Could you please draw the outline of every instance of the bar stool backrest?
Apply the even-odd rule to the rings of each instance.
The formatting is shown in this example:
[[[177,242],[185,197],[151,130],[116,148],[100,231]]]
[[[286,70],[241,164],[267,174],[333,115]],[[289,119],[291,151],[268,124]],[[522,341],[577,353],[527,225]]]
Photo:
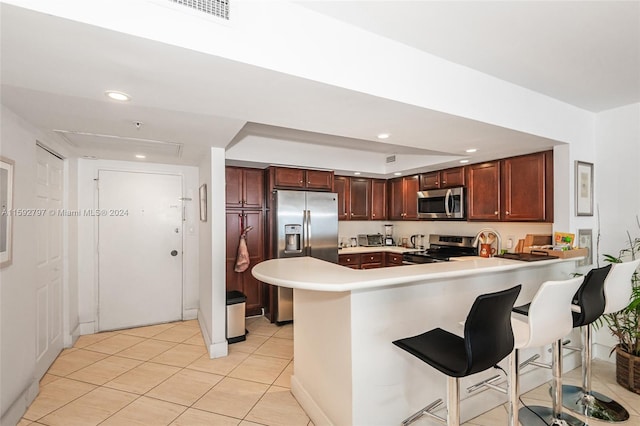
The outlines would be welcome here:
[[[556,281],[547,281],[542,284],[532,300],[528,311],[527,322],[529,326],[529,341],[521,347],[536,347],[543,346],[560,339],[570,333],[573,327],[573,320],[571,310],[572,298],[585,278],[580,276],[568,280]]]
[[[627,262],[613,264],[612,268],[605,280],[604,287],[605,305],[604,314],[608,314],[617,312],[628,306],[632,292],[632,286],[631,279],[634,273],[640,264],[640,259]]]
[[[478,296],[473,304],[465,322],[464,336],[467,358],[467,375],[482,371],[492,367],[507,356],[513,350],[514,342],[513,331],[511,325],[511,311],[522,286],[518,285],[510,289],[502,291]]]
[[[580,306],[580,312],[573,312],[573,326],[578,327],[590,324],[600,317],[604,311],[605,307],[604,290],[604,282],[611,268],[611,264],[607,266],[593,269],[586,275],[582,284],[574,296],[574,304]]]

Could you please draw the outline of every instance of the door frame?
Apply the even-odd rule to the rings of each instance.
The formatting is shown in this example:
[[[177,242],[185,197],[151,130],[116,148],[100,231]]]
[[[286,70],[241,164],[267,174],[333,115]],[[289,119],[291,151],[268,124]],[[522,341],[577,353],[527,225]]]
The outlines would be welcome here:
[[[192,196],[187,196],[186,191],[186,178],[183,172],[172,172],[152,169],[146,170],[138,168],[133,168],[103,167],[99,166],[94,169],[93,200],[93,209],[98,209],[99,199],[98,189],[100,172],[138,173],[149,174],[177,176],[181,178],[182,206],[181,240],[182,245],[181,280],[181,314],[183,321],[188,318],[185,311],[186,289],[185,283],[186,279],[185,274],[185,250],[187,246],[186,235],[186,219],[185,214],[186,201],[196,202],[197,200]],[[93,220],[93,228],[94,266],[93,271],[94,279],[94,283],[93,287],[94,295],[93,323],[94,333],[99,331],[99,254],[98,250],[99,246],[99,223],[97,215]]]

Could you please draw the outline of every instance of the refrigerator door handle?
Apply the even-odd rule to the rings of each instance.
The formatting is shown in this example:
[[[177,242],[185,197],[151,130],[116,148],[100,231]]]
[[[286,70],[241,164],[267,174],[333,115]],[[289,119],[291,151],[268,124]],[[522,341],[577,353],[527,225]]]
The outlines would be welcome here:
[[[305,253],[307,256],[311,256],[311,212],[310,210],[306,210],[304,211],[305,230],[305,235],[306,239],[305,246]]]

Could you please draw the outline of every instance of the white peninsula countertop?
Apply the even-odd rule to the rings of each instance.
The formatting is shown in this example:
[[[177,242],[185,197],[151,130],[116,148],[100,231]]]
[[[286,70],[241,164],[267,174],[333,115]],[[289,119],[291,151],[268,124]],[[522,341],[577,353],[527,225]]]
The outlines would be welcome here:
[[[577,259],[555,259],[532,262],[526,262],[492,257],[488,258],[471,256],[454,258],[446,262],[357,270],[310,257],[303,257],[267,260],[256,265],[252,270],[253,276],[259,280],[274,285],[296,289],[336,292],[368,289],[419,282],[423,283],[458,277],[473,276],[522,269],[538,268],[556,263],[572,261]]]
[[[266,260],[253,267],[252,274],[259,280],[269,284],[293,288],[294,317],[294,369],[291,381],[291,391],[315,425],[360,426],[385,426],[396,424],[437,398],[446,398],[446,378],[436,370],[394,346],[391,342],[400,338],[416,335],[437,327],[456,332],[464,321],[474,300],[481,294],[502,290],[521,284],[522,288],[516,305],[528,304],[543,281],[568,279],[575,270],[574,259],[558,259],[529,262],[496,258],[465,257],[455,258],[448,262],[358,270],[308,257]],[[461,419],[465,421],[506,402],[506,396],[496,392],[461,393]],[[549,380],[550,372],[544,369],[535,369],[522,376],[521,389],[525,392]],[[494,369],[462,378],[461,390],[496,374]],[[537,352],[541,362],[550,362],[550,355],[545,348],[530,348],[521,352],[523,360]],[[570,369],[579,364],[579,354],[568,354],[563,363]]]

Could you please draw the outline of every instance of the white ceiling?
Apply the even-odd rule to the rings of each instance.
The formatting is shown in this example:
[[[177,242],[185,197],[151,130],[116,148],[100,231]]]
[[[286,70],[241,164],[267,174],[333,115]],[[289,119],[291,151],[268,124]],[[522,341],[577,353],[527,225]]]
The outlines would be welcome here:
[[[403,43],[434,55],[519,85],[590,111],[596,112],[640,102],[640,1],[361,1],[322,1],[304,0],[299,3],[306,7],[369,31]]]
[[[141,146],[180,147],[172,150],[156,149],[145,161],[197,165],[208,146],[227,147],[229,160],[261,162],[248,157],[266,140],[292,141],[296,150],[320,146],[334,157],[352,155],[355,163],[360,151],[378,155],[381,165],[388,154],[420,158],[425,165],[454,164],[469,146],[482,147],[482,154],[472,157],[474,161],[547,149],[558,142],[520,132],[445,114],[316,82],[0,3],[2,103],[44,132],[67,143],[77,155],[94,155],[101,158],[130,160]],[[639,2],[569,2],[572,6],[559,2],[366,2],[304,2],[305,6],[426,51],[589,110],[606,109],[640,101],[640,23]],[[133,88],[136,96],[130,103],[117,105],[103,97],[104,89]],[[374,138],[382,122],[391,129],[394,139],[384,145]],[[396,169],[373,167],[368,172],[372,175],[385,175]],[[339,167],[326,161],[320,167],[349,171],[343,163]],[[404,169],[416,170],[414,162],[408,161]],[[74,132],[61,139],[60,132]],[[300,163],[291,156],[290,164]]]

